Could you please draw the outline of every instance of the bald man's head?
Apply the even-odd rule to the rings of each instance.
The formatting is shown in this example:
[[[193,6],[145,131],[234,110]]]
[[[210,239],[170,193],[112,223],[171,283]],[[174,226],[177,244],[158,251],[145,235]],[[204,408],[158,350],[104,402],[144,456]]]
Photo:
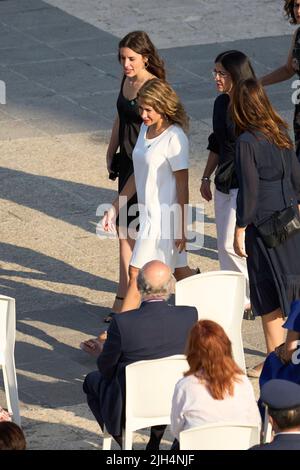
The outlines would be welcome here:
[[[154,260],[145,264],[139,273],[137,281],[137,285],[140,292],[144,300],[146,297],[157,298],[167,300],[171,294],[172,282],[172,273],[169,267],[165,264],[158,260]]]

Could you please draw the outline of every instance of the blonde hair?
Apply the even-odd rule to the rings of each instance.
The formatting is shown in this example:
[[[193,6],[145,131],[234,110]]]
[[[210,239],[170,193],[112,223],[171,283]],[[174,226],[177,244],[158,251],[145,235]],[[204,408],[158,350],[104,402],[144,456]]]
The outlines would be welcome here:
[[[165,116],[171,123],[177,124],[186,132],[188,131],[189,119],[183,106],[179,98],[176,93],[170,85],[170,84],[165,81],[156,78],[146,82],[139,91],[137,95],[138,99],[141,100],[150,106],[158,113]]]
[[[237,133],[240,134],[246,131],[253,132],[257,131],[263,134],[269,142],[274,144],[281,148],[285,148],[289,149],[293,148],[292,142],[287,132],[288,128],[287,124],[279,115],[272,106],[261,84],[253,78],[250,78],[245,80],[241,80],[234,89],[231,106],[232,117],[235,124]]]

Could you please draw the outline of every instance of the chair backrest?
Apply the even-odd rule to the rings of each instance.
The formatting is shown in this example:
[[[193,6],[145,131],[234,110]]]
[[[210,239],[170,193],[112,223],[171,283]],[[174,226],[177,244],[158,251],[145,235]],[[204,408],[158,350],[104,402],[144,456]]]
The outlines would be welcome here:
[[[130,425],[130,421],[137,419],[138,420],[156,419],[160,422],[162,420],[161,424],[169,424],[171,411],[172,399],[175,385],[178,380],[182,378],[184,372],[188,370],[188,365],[184,355],[176,355],[160,359],[141,361],[131,364],[126,367],[126,426]]]
[[[263,444],[270,443],[272,439],[272,426],[269,420],[268,406],[265,406],[265,413],[263,425]]]
[[[9,352],[13,353],[15,344],[16,317],[15,310],[15,299],[13,298],[2,295],[0,295],[0,364],[3,364],[5,355]]]
[[[252,426],[236,422],[231,422],[229,423],[214,423],[200,426],[182,431],[179,436],[180,450],[245,450],[254,445],[259,444],[260,434],[259,426]]]
[[[198,311],[198,318],[212,320],[220,324],[224,329],[232,343],[232,347],[234,359],[242,370],[246,370],[241,330],[244,309],[245,295],[245,278],[243,274],[232,271],[213,271],[189,277],[177,282],[175,286],[175,301],[176,305],[182,305],[195,306]]]

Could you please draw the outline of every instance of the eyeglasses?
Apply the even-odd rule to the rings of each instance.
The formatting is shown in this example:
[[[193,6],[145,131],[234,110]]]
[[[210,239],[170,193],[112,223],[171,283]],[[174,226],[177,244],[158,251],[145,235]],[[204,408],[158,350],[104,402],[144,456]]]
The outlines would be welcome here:
[[[212,76],[215,78],[213,79],[217,78],[218,74],[220,78],[224,78],[228,77],[228,74],[221,71],[219,71],[213,70],[212,72]]]

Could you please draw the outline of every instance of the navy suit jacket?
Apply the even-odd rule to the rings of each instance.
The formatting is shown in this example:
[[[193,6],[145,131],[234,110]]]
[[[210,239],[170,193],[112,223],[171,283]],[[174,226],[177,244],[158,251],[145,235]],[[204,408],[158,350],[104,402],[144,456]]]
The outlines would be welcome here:
[[[121,435],[122,422],[125,396],[125,367],[129,364],[142,360],[147,360],[161,358],[177,354],[183,354],[190,329],[198,319],[196,307],[176,306],[169,305],[164,301],[155,301],[153,302],[143,302],[141,308],[120,314],[114,315],[108,330],[108,335],[103,350],[97,361],[100,374],[99,395],[101,414],[106,427],[109,433],[115,435]]]
[[[251,450],[300,450],[300,434],[287,433],[285,434],[281,434],[275,435],[274,440],[270,443],[262,445],[258,445],[251,447],[250,451]]]

